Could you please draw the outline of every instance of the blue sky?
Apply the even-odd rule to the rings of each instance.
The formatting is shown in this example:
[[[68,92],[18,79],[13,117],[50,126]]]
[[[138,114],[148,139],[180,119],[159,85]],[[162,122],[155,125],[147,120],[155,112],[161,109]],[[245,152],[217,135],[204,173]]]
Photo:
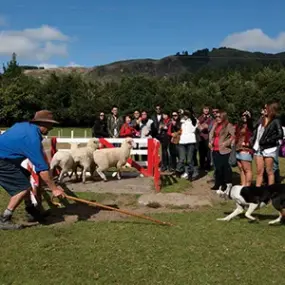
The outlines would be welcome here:
[[[285,1],[245,0],[234,1],[224,0],[202,0],[198,1],[182,0],[145,0],[141,1],[129,0],[57,0],[42,1],[30,0],[10,0],[1,2],[0,13],[0,62],[7,61],[14,50],[18,53],[18,59],[21,64],[41,64],[63,66],[73,65],[92,66],[104,64],[120,60],[136,58],[160,58],[184,50],[192,52],[198,49],[218,47],[224,45],[249,50],[258,50],[272,52],[277,52],[285,50],[285,22],[284,14],[285,10]]]

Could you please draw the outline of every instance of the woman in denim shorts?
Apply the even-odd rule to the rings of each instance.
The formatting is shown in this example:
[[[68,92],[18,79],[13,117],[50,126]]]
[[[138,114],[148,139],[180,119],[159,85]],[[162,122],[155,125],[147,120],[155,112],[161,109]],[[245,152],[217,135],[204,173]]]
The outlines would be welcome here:
[[[236,128],[236,155],[238,167],[240,171],[241,186],[250,186],[252,181],[252,169],[253,151],[250,145],[250,139],[252,135],[253,130],[253,126],[250,111],[246,111],[242,113],[240,122]]]
[[[277,154],[280,139],[283,139],[283,132],[280,120],[277,117],[278,107],[278,103],[272,103],[270,104],[266,104],[263,109],[263,115],[257,127],[254,131],[252,139],[255,159],[257,169],[257,173],[256,186],[261,187],[263,180],[264,169],[265,167],[268,179],[268,185],[271,185],[275,183],[275,180],[273,168],[274,160]]]

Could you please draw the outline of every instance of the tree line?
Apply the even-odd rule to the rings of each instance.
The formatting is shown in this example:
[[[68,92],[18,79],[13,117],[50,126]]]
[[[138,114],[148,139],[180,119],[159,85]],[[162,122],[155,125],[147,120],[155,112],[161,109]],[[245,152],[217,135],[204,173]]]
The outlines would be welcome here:
[[[9,127],[14,123],[32,118],[35,112],[40,109],[48,109],[54,112],[56,118],[60,121],[62,126],[85,127],[92,126],[97,115],[100,111],[110,112],[112,105],[118,105],[121,115],[131,114],[135,109],[153,112],[156,104],[161,104],[166,111],[171,112],[180,108],[193,108],[198,116],[204,104],[214,107],[221,108],[227,111],[231,121],[235,122],[239,119],[240,113],[245,110],[250,110],[256,119],[259,115],[261,107],[267,102],[274,100],[280,102],[281,114],[285,114],[285,69],[266,67],[250,72],[248,68],[245,72],[228,69],[216,70],[202,70],[197,73],[186,73],[178,76],[158,78],[154,77],[134,76],[124,77],[119,81],[112,81],[103,83],[99,81],[87,81],[78,74],[67,74],[59,75],[52,73],[45,79],[36,78],[25,74],[17,62],[16,56],[13,55],[12,60],[3,66],[3,71],[0,75],[0,114],[1,126]]]

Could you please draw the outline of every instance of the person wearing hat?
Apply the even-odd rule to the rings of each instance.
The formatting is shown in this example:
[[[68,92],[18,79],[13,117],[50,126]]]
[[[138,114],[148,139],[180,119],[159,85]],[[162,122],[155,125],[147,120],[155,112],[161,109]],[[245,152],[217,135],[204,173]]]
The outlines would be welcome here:
[[[59,123],[53,119],[53,114],[47,110],[41,110],[36,113],[33,119],[27,122],[21,122],[15,124],[0,136],[0,186],[3,187],[10,196],[10,200],[6,209],[0,217],[0,229],[7,230],[22,229],[24,226],[12,223],[12,217],[13,213],[23,200],[25,200],[26,206],[25,211],[39,222],[44,222],[44,218],[40,211],[33,206],[30,202],[30,198],[29,194],[31,189],[30,178],[30,172],[23,168],[21,164],[24,159],[29,159],[35,167],[35,171],[39,174],[40,178],[45,182],[52,192],[53,196],[58,197],[65,197],[63,189],[55,184],[50,173],[48,164],[45,158],[42,144],[43,134],[45,137],[55,124]]]

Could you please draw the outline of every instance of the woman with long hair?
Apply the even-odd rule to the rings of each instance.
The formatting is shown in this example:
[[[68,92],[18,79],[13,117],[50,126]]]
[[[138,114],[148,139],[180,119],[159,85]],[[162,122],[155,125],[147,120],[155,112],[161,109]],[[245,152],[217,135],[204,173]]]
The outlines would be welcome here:
[[[92,128],[92,137],[101,138],[108,138],[109,134],[108,136],[107,121],[104,112],[100,112],[99,116],[97,116],[97,117],[94,124]]]
[[[232,150],[232,146],[235,141],[235,131],[233,126],[228,120],[227,113],[223,111],[219,111],[216,116],[214,124],[210,132],[209,137],[209,147],[212,151],[213,162],[215,167],[215,185],[210,189],[217,190],[221,188],[223,191],[232,186],[232,170],[229,161],[230,154]]]
[[[161,170],[162,172],[170,170],[170,158],[169,149],[170,137],[168,133],[169,126],[171,125],[171,121],[167,112],[163,111],[162,114],[162,118],[159,124],[158,130],[157,137],[161,144],[162,159],[161,162]]]
[[[180,140],[181,130],[181,126],[179,117],[178,112],[173,111],[172,114],[171,124],[169,126],[168,130],[168,134],[170,138],[169,148],[170,156],[170,172],[174,172],[176,170],[178,154],[178,145]]]
[[[282,127],[280,121],[277,117],[278,110],[279,106],[278,103],[271,103],[264,106],[263,112],[263,116],[260,121],[257,127],[254,131],[252,139],[252,143],[254,151],[254,154],[257,171],[256,186],[260,187],[263,182],[264,167],[265,167],[268,179],[268,185],[271,185],[275,183],[274,171],[273,170],[274,159],[277,154],[279,143],[279,141],[283,139],[283,132]]]
[[[250,145],[250,141],[253,131],[253,125],[251,115],[249,111],[246,111],[241,114],[241,119],[239,123],[236,127],[236,137],[235,141],[236,147],[236,156],[238,167],[240,171],[241,185],[244,186],[250,186],[252,181],[252,170],[253,150]]]

